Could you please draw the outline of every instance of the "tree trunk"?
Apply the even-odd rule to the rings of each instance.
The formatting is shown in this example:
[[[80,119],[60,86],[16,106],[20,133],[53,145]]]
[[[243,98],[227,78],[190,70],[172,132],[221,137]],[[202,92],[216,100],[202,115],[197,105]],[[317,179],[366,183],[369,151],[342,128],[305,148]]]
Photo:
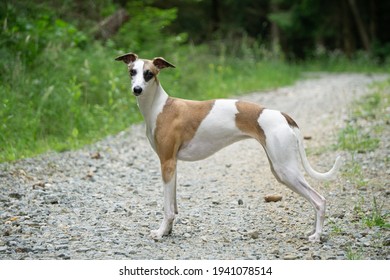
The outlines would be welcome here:
[[[375,41],[377,36],[376,36],[377,29],[376,25],[377,19],[376,13],[377,15],[377,4],[375,0],[371,0],[370,3],[370,37],[371,41]]]
[[[276,54],[280,51],[280,30],[277,24],[273,21],[271,21],[271,45],[272,51],[275,55]],[[279,11],[279,9],[278,4],[272,1],[270,9],[271,9],[271,13],[275,13]]]
[[[215,32],[219,30],[220,26],[220,13],[219,15],[220,4],[219,0],[212,0],[211,14],[212,22],[211,21],[212,27],[211,26],[212,32]]]
[[[355,48],[354,39],[352,35],[352,28],[350,19],[350,15],[348,7],[348,5],[345,1],[341,1],[341,11],[340,16],[342,20],[341,25],[342,23],[342,35],[343,47],[344,51],[348,58],[350,58]]]
[[[112,15],[106,18],[98,24],[94,33],[95,38],[97,39],[101,39],[104,41],[108,39],[117,33],[119,29],[125,22],[129,20],[129,15],[125,9],[120,9],[117,11]]]
[[[370,51],[370,40],[368,34],[358,10],[355,0],[348,0],[349,5],[351,9],[353,15],[358,29],[359,35],[362,41],[364,48],[368,51]]]

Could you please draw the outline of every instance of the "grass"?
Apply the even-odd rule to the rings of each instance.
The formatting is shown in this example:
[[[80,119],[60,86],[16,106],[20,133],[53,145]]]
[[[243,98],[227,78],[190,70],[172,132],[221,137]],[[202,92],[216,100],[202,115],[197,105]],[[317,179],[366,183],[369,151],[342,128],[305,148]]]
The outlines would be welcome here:
[[[353,123],[349,123],[339,134],[338,143],[339,147],[344,150],[355,151],[359,153],[363,153],[374,150],[378,147],[379,143],[379,139],[367,133],[362,132],[362,127]]]
[[[355,204],[353,210],[353,219],[354,225],[357,231],[366,231],[367,228],[376,228],[375,233],[376,237],[372,240],[380,240],[383,235],[390,227],[389,219],[390,215],[385,199],[377,193],[370,198],[365,195],[369,188],[374,188],[378,184],[362,163],[362,158],[365,158],[365,153],[369,153],[381,147],[381,134],[386,130],[390,120],[390,115],[388,111],[390,107],[389,91],[390,89],[390,78],[383,82],[377,83],[372,87],[371,93],[352,105],[350,111],[349,120],[345,127],[339,131],[337,149],[342,149],[350,153],[350,160],[344,164],[343,176],[351,186],[362,190],[359,194],[360,199]],[[350,246],[345,248],[346,258],[350,260],[366,259],[364,246],[358,243],[357,247]],[[335,235],[339,235],[341,230],[334,222],[331,225],[331,233]],[[374,243],[370,246],[383,247],[382,243]],[[380,179],[378,187],[383,188],[383,179]],[[389,156],[383,156],[384,161],[388,163]]]
[[[8,161],[35,155],[48,150],[54,150],[61,151],[81,146],[95,140],[105,134],[117,132],[124,128],[126,123],[140,120],[135,109],[135,103],[126,91],[128,87],[118,79],[119,71],[113,67],[104,67],[111,60],[100,57],[107,57],[108,52],[102,48],[94,48],[93,53],[81,52],[75,50],[63,51],[62,58],[58,57],[58,51],[48,49],[41,67],[35,67],[30,71],[29,67],[20,63],[14,67],[8,81],[0,85],[0,131],[0,161]],[[52,53],[54,58],[49,58]]]
[[[338,148],[345,150],[361,153],[372,151],[378,148],[379,144],[379,138],[375,135],[379,133],[384,129],[383,124],[377,125],[369,131],[365,128],[367,122],[372,122],[378,119],[382,115],[388,115],[385,111],[390,104],[389,98],[387,96],[384,92],[383,87],[386,87],[390,82],[388,81],[377,85],[377,90],[373,93],[365,97],[353,106],[354,108],[351,114],[349,123],[340,131],[338,139]]]
[[[368,213],[363,214],[362,221],[363,219],[364,224],[370,228],[375,227],[375,226],[383,228],[390,229],[390,223],[387,222],[388,217],[390,217],[390,213],[384,212],[383,209],[383,205],[378,205],[377,201],[375,197],[373,197],[372,205],[371,209],[373,209]]]
[[[357,251],[353,249],[351,248],[353,247],[349,247],[346,252],[346,258],[349,260],[362,260],[363,258],[363,254],[362,249],[357,250]]]
[[[390,117],[387,111],[390,106],[390,99],[388,95],[388,90],[390,87],[390,80],[388,80],[376,84],[371,94],[363,98],[358,102],[353,105],[351,111],[347,125],[339,131],[337,146],[334,148],[349,151],[351,155],[351,160],[346,163],[346,167],[343,175],[353,184],[358,188],[366,186],[368,181],[365,177],[364,171],[358,158],[357,154],[370,152],[376,150],[380,144],[380,133],[386,129],[386,124],[390,122]]]
[[[359,203],[356,204],[354,208],[354,212],[359,221],[365,226],[369,228],[377,227],[385,229],[390,229],[390,224],[387,219],[390,217],[390,213],[385,211],[383,208],[384,204],[380,205],[378,203],[376,197],[373,197],[370,205],[364,207],[365,201],[363,197],[362,197]]]

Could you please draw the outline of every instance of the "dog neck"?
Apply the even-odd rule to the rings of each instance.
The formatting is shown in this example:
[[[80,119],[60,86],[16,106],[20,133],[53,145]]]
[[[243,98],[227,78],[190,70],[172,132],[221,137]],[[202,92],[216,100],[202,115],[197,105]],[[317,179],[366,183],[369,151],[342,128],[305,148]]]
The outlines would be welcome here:
[[[160,82],[156,79],[157,80],[146,89],[140,96],[136,97],[138,106],[144,118],[146,125],[150,127],[154,127],[157,116],[162,110],[166,102],[169,97],[168,95],[162,87]]]

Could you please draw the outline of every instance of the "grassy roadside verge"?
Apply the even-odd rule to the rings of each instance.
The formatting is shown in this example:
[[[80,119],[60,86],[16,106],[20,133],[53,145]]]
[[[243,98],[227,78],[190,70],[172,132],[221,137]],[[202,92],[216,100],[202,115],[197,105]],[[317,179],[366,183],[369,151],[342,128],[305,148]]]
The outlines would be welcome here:
[[[390,136],[389,130],[390,120],[390,79],[373,85],[372,93],[366,96],[352,106],[348,122],[344,128],[339,131],[337,148],[349,152],[349,159],[345,163],[342,174],[343,188],[347,190],[355,203],[351,209],[348,223],[353,226],[360,242],[350,243],[345,247],[347,259],[365,259],[369,258],[366,252],[367,244],[380,250],[389,245],[389,239],[385,237],[390,229],[390,209],[387,201],[389,193],[388,171],[390,167],[390,156],[388,152]],[[335,222],[332,226],[332,235],[338,235],[346,234]],[[366,244],[361,241],[365,238],[370,241]],[[364,233],[366,237],[361,237],[359,233]]]

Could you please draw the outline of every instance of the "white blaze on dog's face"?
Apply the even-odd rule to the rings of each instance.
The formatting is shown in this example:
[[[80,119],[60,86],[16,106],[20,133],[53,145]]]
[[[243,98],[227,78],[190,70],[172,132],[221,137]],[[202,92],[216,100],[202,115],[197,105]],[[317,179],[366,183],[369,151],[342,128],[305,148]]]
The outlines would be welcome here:
[[[129,73],[131,78],[132,84],[132,90],[135,96],[140,96],[143,92],[147,90],[148,86],[154,83],[158,83],[157,77],[158,71],[157,67],[153,65],[151,61],[142,60],[138,59],[133,63],[129,64]]]

